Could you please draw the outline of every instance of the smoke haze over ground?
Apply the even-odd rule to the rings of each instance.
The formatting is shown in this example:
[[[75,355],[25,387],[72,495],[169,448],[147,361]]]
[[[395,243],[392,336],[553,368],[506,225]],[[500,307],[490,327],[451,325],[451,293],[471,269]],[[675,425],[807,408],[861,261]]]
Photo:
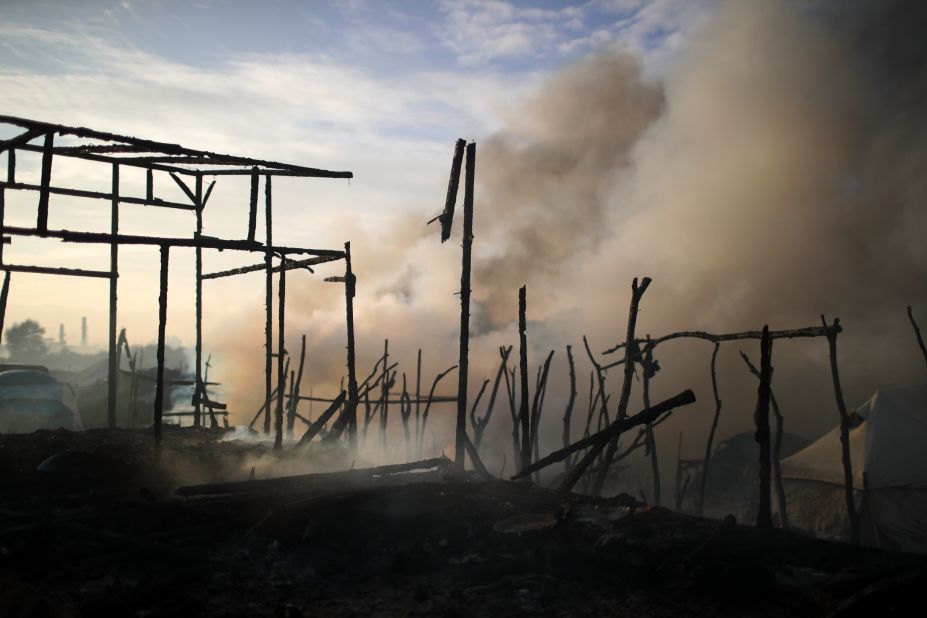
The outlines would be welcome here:
[[[910,303],[927,324],[927,244],[923,242],[927,218],[927,134],[926,8],[920,2],[724,2],[659,77],[645,76],[637,58],[619,50],[600,51],[564,68],[508,113],[505,129],[478,137],[470,396],[498,365],[497,346],[516,344],[517,288],[527,283],[531,377],[549,349],[557,349],[546,407],[547,449],[555,445],[567,387],[565,345],[573,345],[579,383],[575,433],[585,415],[589,365],[582,348],[582,334],[588,334],[596,355],[623,338],[631,277],[648,275],[655,279],[642,304],[638,335],[697,329],[719,332],[818,325],[820,313],[843,322],[839,351],[847,404],[854,407],[880,386],[924,380],[923,368],[903,309]],[[389,337],[401,369],[414,381],[416,348],[424,348],[423,390],[435,374],[456,362],[460,227],[443,247],[435,229],[423,225],[441,209],[443,179],[436,179],[434,195],[377,234],[351,234],[359,283],[356,313],[362,379]],[[299,333],[309,333],[310,352],[302,390],[335,394],[343,371],[343,300],[338,285],[292,283],[288,278],[288,350],[297,354]],[[824,341],[782,341],[775,345],[773,387],[782,404],[787,430],[817,435],[837,423]],[[687,429],[687,457],[700,452],[713,408],[708,376],[709,344],[679,342],[659,347],[656,355],[664,369],[652,383],[655,401],[691,386],[700,400],[658,430],[664,457],[681,429]],[[224,365],[235,368],[233,399],[246,418],[262,398],[262,311],[256,306],[223,342]],[[753,343],[723,346],[719,364],[723,410],[721,436],[750,428],[756,386],[737,356],[739,348],[759,356]],[[508,403],[501,392],[486,440],[492,469],[510,446]],[[431,413],[439,451],[450,438],[450,405]],[[438,391],[450,395],[457,382],[450,376]],[[620,389],[620,375],[612,374],[608,392]],[[449,134],[447,160],[455,137]]]

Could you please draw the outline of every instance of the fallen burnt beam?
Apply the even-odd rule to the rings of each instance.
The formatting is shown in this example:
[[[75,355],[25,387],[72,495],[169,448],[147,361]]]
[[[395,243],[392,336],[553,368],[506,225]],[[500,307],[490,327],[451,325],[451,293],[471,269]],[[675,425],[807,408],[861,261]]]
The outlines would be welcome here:
[[[42,231],[37,229],[11,226],[3,226],[2,234],[55,238],[65,242],[99,244],[110,244],[114,242],[123,245],[138,245],[184,247],[194,248],[199,247],[211,249],[257,252],[264,252],[268,249],[262,243],[244,240],[231,240],[205,236],[194,238],[167,238],[94,232],[79,232],[67,230],[52,230]],[[335,250],[298,248],[279,246],[270,246],[270,251],[277,254],[299,254],[321,256],[330,256],[340,260],[343,256],[343,251]]]
[[[343,259],[343,254],[340,256],[334,255],[320,256],[299,260],[286,260],[283,264],[273,267],[270,271],[276,273],[285,270],[290,270],[302,268],[307,268],[311,266]],[[202,279],[212,279],[243,274],[254,272],[266,272],[266,264],[262,263],[253,265],[215,272],[202,275]]]
[[[306,431],[297,443],[296,447],[301,447],[309,443],[322,429],[344,402],[347,396],[347,392],[343,390],[337,399],[332,403]]]
[[[335,481],[357,478],[372,478],[413,471],[450,467],[451,461],[442,457],[401,464],[395,464],[331,473],[317,473],[274,478],[270,479],[196,485],[180,487],[174,493],[181,497],[228,494],[261,491],[288,491],[314,482],[330,480]]]
[[[551,464],[561,461],[574,452],[590,447],[602,447],[609,442],[611,438],[640,424],[654,422],[659,416],[676,408],[693,403],[696,399],[692,390],[685,390],[679,394],[642,411],[636,415],[622,419],[618,419],[606,428],[574,443],[565,448],[553,452],[534,463],[527,466],[510,478],[514,480],[520,479]]]

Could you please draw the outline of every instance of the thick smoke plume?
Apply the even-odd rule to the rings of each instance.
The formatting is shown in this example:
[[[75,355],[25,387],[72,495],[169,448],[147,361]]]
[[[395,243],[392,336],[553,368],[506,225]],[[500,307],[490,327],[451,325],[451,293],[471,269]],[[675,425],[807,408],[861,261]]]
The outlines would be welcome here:
[[[580,338],[588,333],[596,354],[623,337],[631,277],[639,274],[654,277],[639,319],[639,334],[699,328],[716,331],[819,325],[821,313],[843,319],[840,359],[848,402],[860,402],[878,386],[923,380],[923,368],[903,311],[908,303],[927,321],[927,243],[923,242],[927,221],[927,37],[927,10],[922,3],[877,1],[802,4],[770,1],[721,3],[709,23],[687,41],[683,53],[658,78],[645,78],[639,61],[623,52],[601,51],[561,70],[520,107],[511,110],[504,130],[479,142],[474,289],[476,338],[471,345],[472,385],[495,371],[497,345],[514,342],[516,288],[527,281],[533,365],[552,347],[558,350],[546,415],[553,437],[566,395],[565,345],[573,344],[581,383],[576,426],[583,415],[587,367]],[[389,336],[411,376],[416,346],[427,348],[425,380],[455,361],[457,255],[429,236],[398,244],[388,235],[359,241],[355,265],[362,279],[368,266],[382,274],[359,294],[358,325],[365,372],[384,337]],[[791,430],[817,434],[836,423],[824,342],[778,342],[774,356],[776,389]],[[698,407],[661,428],[664,444],[675,443],[675,431],[686,426],[688,456],[701,450],[712,407],[707,379],[710,348],[698,343],[678,343],[657,353],[664,368],[654,384],[656,398],[692,386],[700,398]],[[341,300],[331,295],[332,305],[294,327],[317,333],[312,368],[333,391],[342,372]],[[721,434],[749,428],[755,386],[735,352],[750,345],[723,349],[719,369],[725,406]],[[486,440],[505,449],[509,420],[503,398]],[[436,194],[421,210],[422,223],[435,213],[443,196]],[[384,272],[385,255],[395,260],[391,273]],[[260,376],[258,357],[245,364]]]

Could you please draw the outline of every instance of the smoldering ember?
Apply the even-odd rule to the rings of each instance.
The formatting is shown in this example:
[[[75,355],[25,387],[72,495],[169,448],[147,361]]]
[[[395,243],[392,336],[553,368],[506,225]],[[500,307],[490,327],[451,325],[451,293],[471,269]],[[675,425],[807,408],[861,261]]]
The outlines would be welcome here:
[[[0,170],[0,616],[805,616],[912,616],[927,580],[927,285],[927,175],[927,5],[899,0],[732,0],[596,2],[289,3],[267,13],[240,2],[164,5],[96,0],[78,8],[37,1],[1,7]]]

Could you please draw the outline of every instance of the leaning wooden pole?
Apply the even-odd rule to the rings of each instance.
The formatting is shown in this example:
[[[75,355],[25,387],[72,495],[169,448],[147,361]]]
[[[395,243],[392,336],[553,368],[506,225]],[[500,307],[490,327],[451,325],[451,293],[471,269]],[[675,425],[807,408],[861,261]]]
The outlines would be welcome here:
[[[720,342],[715,342],[710,364],[710,368],[712,389],[715,405],[715,411],[710,429],[703,461],[700,487],[698,501],[696,507],[696,511],[698,515],[703,515],[704,502],[708,483],[710,463],[714,440],[716,433],[722,408],[722,402],[719,395],[716,366],[718,353],[720,348]]]
[[[570,434],[573,411],[577,394],[575,368],[571,345],[567,345],[566,349],[568,361],[570,385],[570,393],[566,409],[564,413],[563,420],[562,441],[564,448],[568,447],[570,443]],[[569,473],[571,466],[571,457],[565,458],[565,472]]]
[[[347,348],[348,392],[348,438],[349,446],[352,450],[356,450],[357,444],[357,409],[359,404],[358,387],[356,373],[354,318],[353,300],[355,296],[356,279],[352,269],[350,242],[345,242],[345,283]]]
[[[616,420],[621,420],[626,417],[634,371],[635,332],[640,300],[652,281],[649,277],[644,277],[639,284],[636,276],[632,282],[632,291],[627,328],[625,356],[624,378],[616,415]],[[595,479],[592,494],[596,496],[600,495],[605,482],[610,465],[618,448],[619,435],[616,434],[609,443],[604,458]]]
[[[304,366],[306,346],[306,337],[304,333],[301,338],[299,365],[295,380],[291,376],[291,395],[287,404],[286,435],[287,439],[292,439],[297,411],[300,389]]]
[[[285,304],[286,282],[286,269],[281,269],[279,274],[278,293],[278,327],[277,382],[283,394],[286,377],[286,372],[284,368],[285,346]],[[274,449],[281,449],[283,442],[283,418],[284,396],[277,397],[275,412],[275,432]]]
[[[155,452],[159,455],[162,441],[161,429],[164,395],[165,337],[166,333],[168,286],[169,254],[170,245],[161,245],[160,250],[160,276],[159,317],[156,362],[156,386],[154,404],[154,420],[153,424],[154,432]]]
[[[476,144],[471,142],[466,148],[466,160],[464,202],[463,201],[464,217],[462,245],[463,249],[460,296],[461,300],[457,412],[455,450],[455,465],[461,472],[464,468],[466,429],[468,374],[468,357],[469,337],[471,262],[473,231],[474,191]]]
[[[531,462],[531,450],[530,429],[529,408],[527,344],[526,333],[526,286],[522,286],[519,290],[519,315],[518,319],[519,329],[519,343],[520,397],[519,418],[521,429],[521,463],[520,470],[527,468]]]
[[[759,444],[759,503],[756,527],[767,529],[772,527],[771,502],[771,459],[769,413],[770,388],[771,376],[771,342],[768,326],[764,326],[762,331],[760,365],[760,381],[758,389],[758,397],[755,415],[756,431],[756,440]]]
[[[0,342],[2,342],[2,337],[5,321],[5,315],[8,299],[11,276],[11,272],[6,269],[2,286],[0,293]]]
[[[112,169],[111,233],[114,239],[110,242],[110,269],[111,275],[109,281],[109,345],[107,418],[108,428],[115,428],[117,423],[116,418],[119,372],[119,351],[116,344],[117,336],[117,301],[118,243],[116,239],[119,226],[119,164],[113,163]]]
[[[844,401],[837,362],[837,336],[841,329],[839,318],[835,318],[832,325],[828,325],[822,314],[821,319],[826,331],[826,336],[829,347],[829,357],[837,406],[840,417],[840,436],[844,476],[845,498],[847,512],[850,525],[850,541],[855,544],[859,544],[860,534],[860,523],[854,500],[854,486],[849,439],[850,421],[849,415]]]
[[[270,434],[270,414],[272,390],[272,359],[273,347],[272,336],[273,302],[272,298],[273,284],[272,220],[272,199],[271,176],[267,175],[265,179],[265,223],[266,231],[265,267],[266,273],[265,298],[265,401],[263,430],[264,434]]]
[[[909,320],[911,323],[920,349],[924,357],[925,361],[927,361],[927,347],[926,347],[919,327],[912,313],[912,308],[909,304],[907,307],[907,313]]]
[[[203,381],[202,376],[202,315],[203,311],[202,300],[202,289],[203,285],[202,272],[202,247],[198,246],[195,249],[195,385],[201,385]],[[195,186],[196,208],[195,212],[196,220],[196,236],[198,237],[202,234],[203,226],[203,206],[202,175],[197,175],[195,179]],[[195,396],[193,401],[194,409],[193,425],[198,428],[201,423],[201,400],[200,396]]]

